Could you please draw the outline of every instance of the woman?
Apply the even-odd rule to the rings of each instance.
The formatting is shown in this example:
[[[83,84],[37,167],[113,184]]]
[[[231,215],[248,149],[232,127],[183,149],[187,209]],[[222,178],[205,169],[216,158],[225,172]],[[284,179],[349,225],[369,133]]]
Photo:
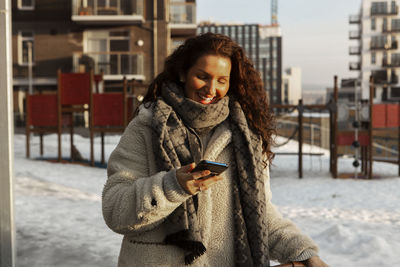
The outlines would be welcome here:
[[[110,157],[108,165],[108,179],[103,192],[103,215],[108,226],[116,232],[124,235],[119,258],[119,266],[269,266],[269,259],[275,259],[281,262],[304,261],[310,266],[326,266],[317,255],[317,246],[290,222],[282,218],[270,201],[269,178],[268,166],[274,156],[271,150],[273,127],[273,117],[268,111],[267,97],[259,75],[241,48],[229,38],[222,35],[208,33],[187,40],[166,61],[164,70],[151,85],[138,114],[127,128],[118,145]],[[220,175],[209,177],[209,170],[191,172],[200,159],[229,163],[229,168]]]

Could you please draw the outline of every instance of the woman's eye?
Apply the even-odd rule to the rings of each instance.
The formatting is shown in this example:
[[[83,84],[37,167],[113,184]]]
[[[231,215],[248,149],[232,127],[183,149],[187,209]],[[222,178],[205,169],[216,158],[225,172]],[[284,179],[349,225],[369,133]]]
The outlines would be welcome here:
[[[225,83],[226,85],[226,80],[218,80],[219,83],[224,85]]]
[[[207,79],[208,78],[204,75],[198,75],[197,78],[203,80]]]

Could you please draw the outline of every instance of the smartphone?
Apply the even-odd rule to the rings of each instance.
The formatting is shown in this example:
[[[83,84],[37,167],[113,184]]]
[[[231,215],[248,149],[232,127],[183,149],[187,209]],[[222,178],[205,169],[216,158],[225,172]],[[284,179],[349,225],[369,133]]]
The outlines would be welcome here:
[[[228,164],[224,163],[210,161],[206,160],[201,160],[191,172],[195,172],[199,171],[208,170],[211,172],[210,175],[201,178],[199,179],[203,179],[218,175],[225,171],[228,167]]]

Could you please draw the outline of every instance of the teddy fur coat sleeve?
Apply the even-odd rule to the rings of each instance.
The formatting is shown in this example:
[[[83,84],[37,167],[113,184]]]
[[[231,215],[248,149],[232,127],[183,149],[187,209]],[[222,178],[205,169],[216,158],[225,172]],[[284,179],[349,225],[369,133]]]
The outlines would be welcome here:
[[[157,172],[154,163],[153,153],[148,153],[147,149],[151,150],[151,136],[149,136],[149,130],[145,127],[149,127],[141,117],[136,117],[128,126],[115,149],[110,156],[108,163],[108,179],[103,190],[102,202],[103,216],[107,225],[114,231],[121,234],[144,232],[154,228],[158,225],[183,202],[190,196],[182,188],[176,179],[175,169],[168,172]]]
[[[280,261],[278,262],[285,263],[291,261],[303,261],[313,256],[318,255],[318,247],[310,237],[306,235],[292,222],[282,217],[281,213],[277,209],[275,205],[273,205],[271,201],[272,195],[270,188],[269,168],[264,169],[264,175],[267,179],[265,184],[266,190],[267,215],[268,229],[268,239],[270,259]]]

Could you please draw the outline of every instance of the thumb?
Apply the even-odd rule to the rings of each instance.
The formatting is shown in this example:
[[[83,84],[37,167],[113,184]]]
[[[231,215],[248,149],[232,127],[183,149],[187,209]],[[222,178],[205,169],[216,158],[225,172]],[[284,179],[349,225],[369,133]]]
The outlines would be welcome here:
[[[185,173],[189,173],[190,172],[195,168],[196,164],[195,163],[191,163],[187,165],[181,167],[180,170]]]

